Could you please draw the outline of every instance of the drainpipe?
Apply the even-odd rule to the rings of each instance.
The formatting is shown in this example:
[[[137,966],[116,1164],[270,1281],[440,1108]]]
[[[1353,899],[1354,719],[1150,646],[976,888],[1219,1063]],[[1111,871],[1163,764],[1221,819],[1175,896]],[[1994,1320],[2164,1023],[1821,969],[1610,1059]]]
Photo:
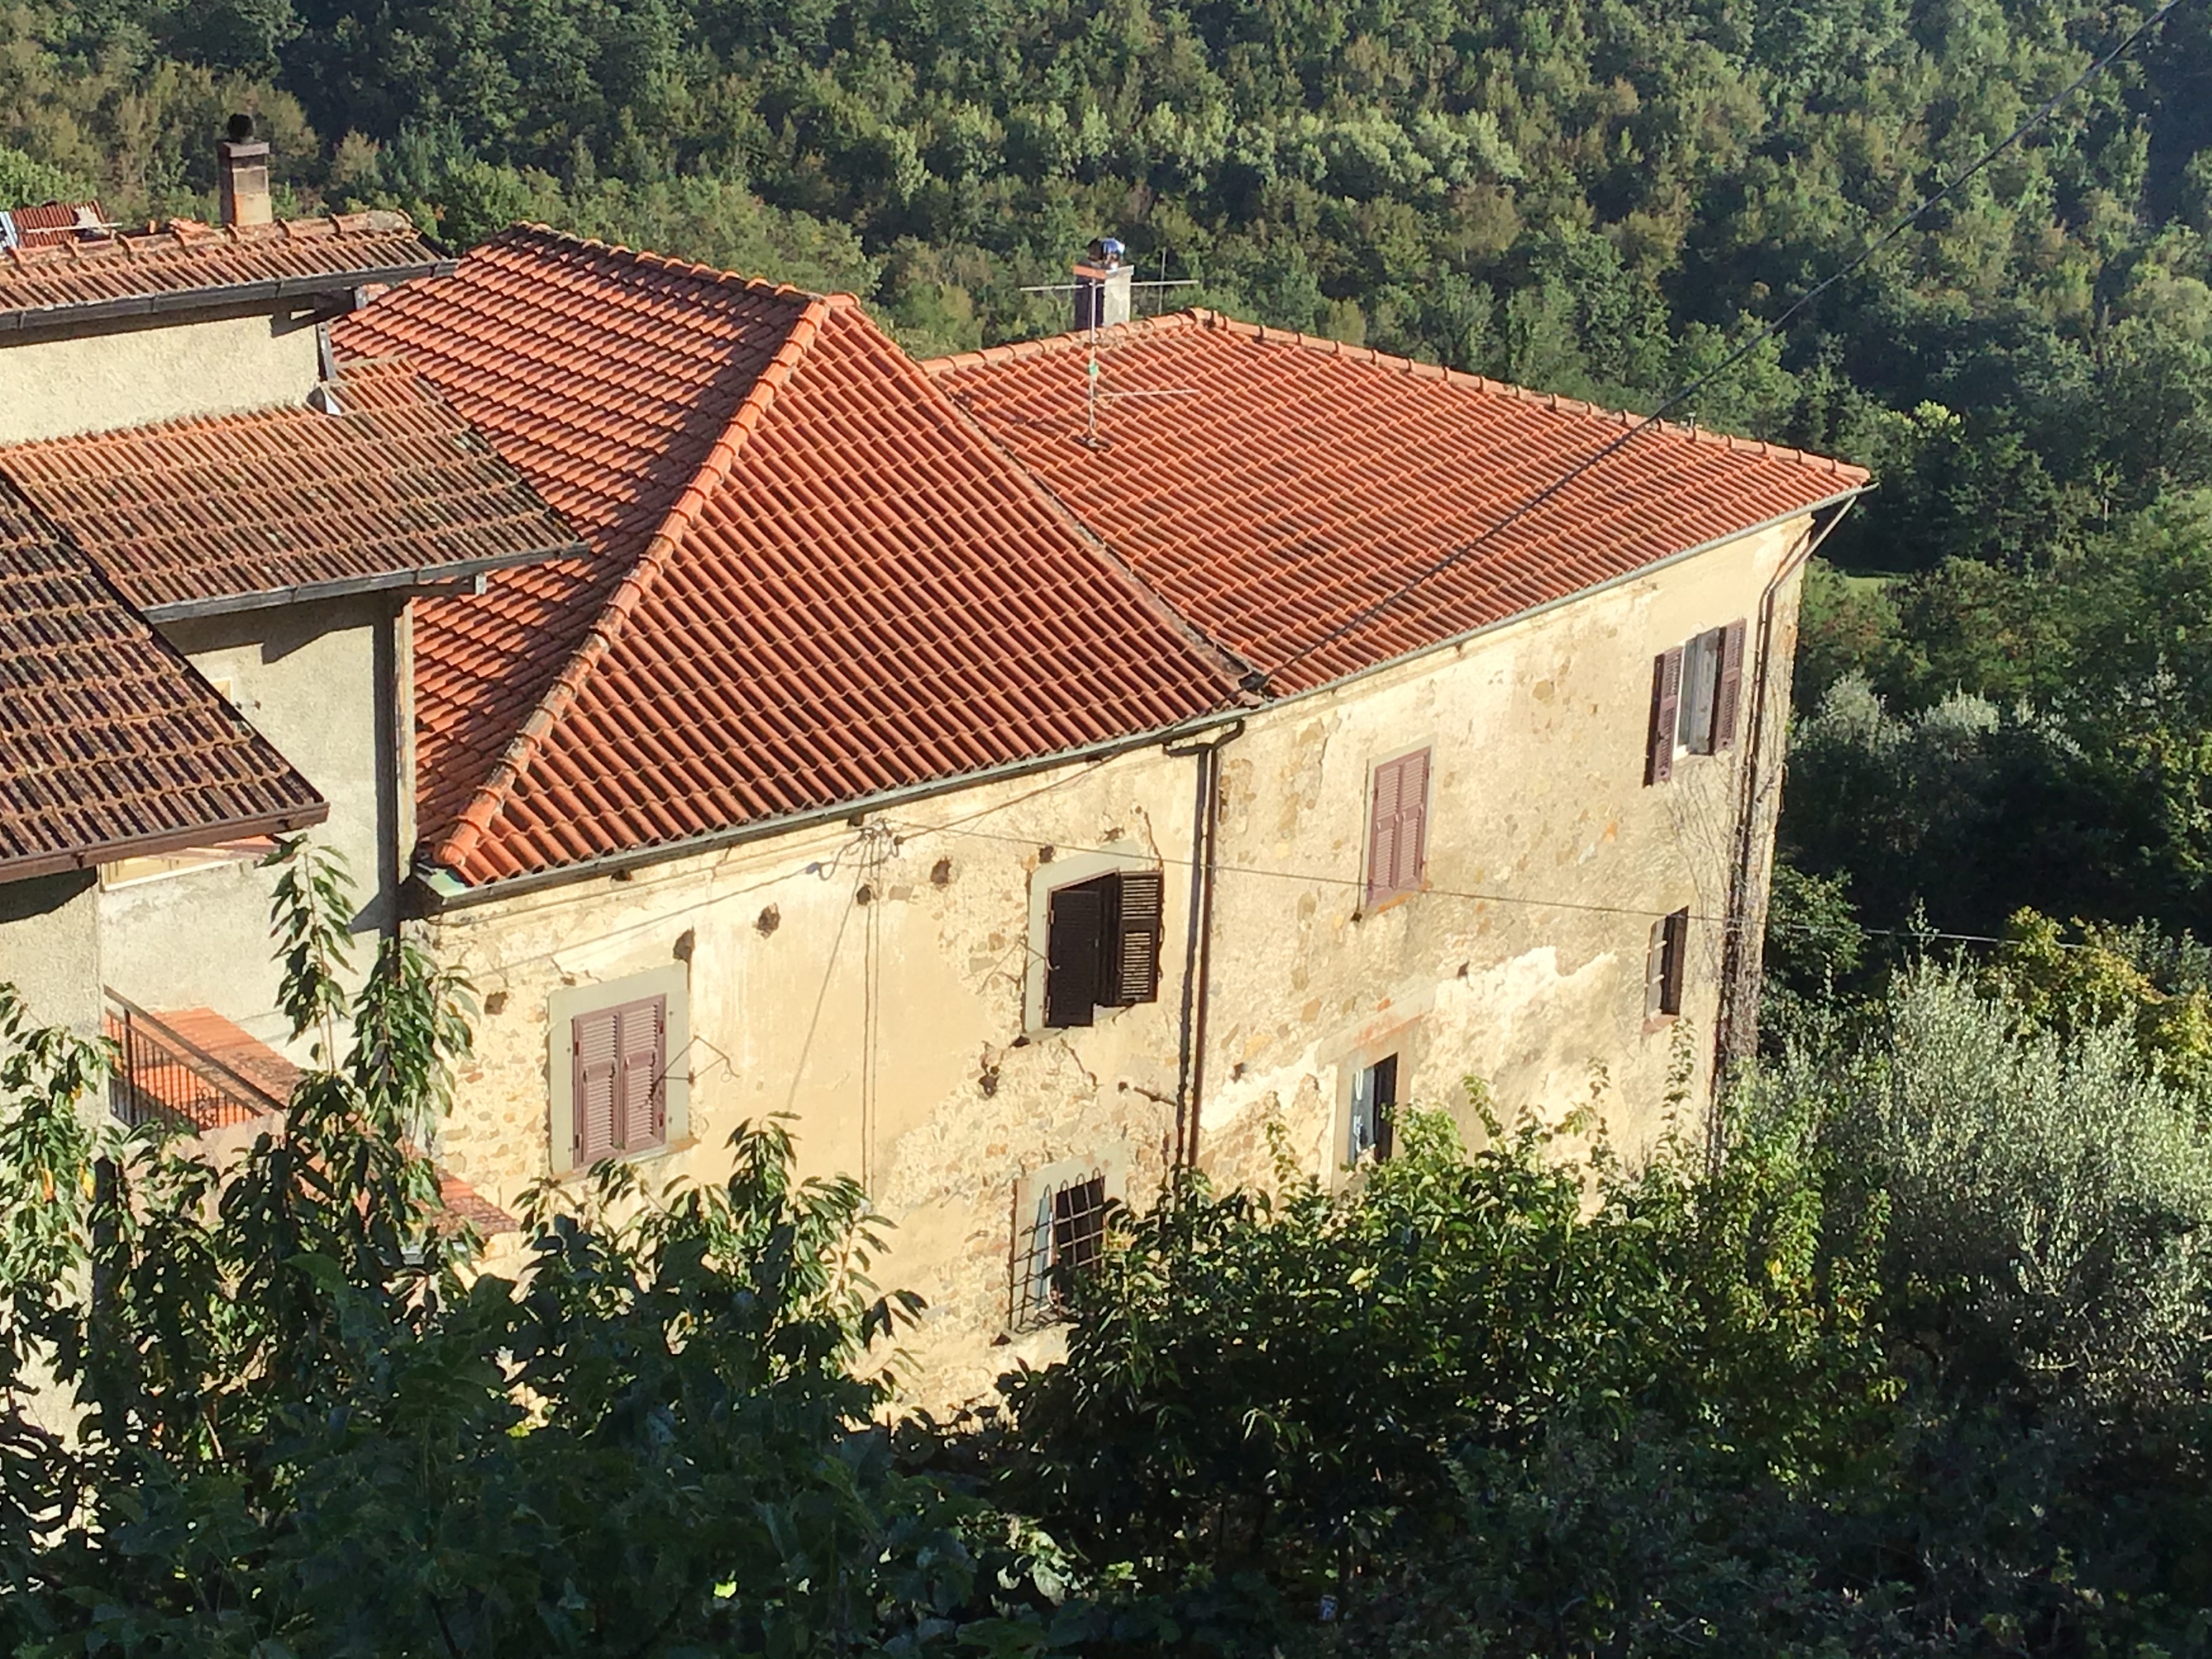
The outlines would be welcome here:
[[[1763,970],[1763,937],[1771,861],[1759,857],[1762,844],[1771,848],[1771,829],[1782,777],[1782,754],[1777,751],[1771,769],[1764,766],[1772,713],[1770,708],[1778,672],[1785,701],[1791,664],[1776,665],[1774,649],[1778,613],[1784,591],[1847,515],[1855,500],[1846,499],[1766,584],[1760,606],[1756,659],[1730,879],[1716,1036],[1713,1097],[1716,1107],[1729,1082],[1757,1051],[1759,994]],[[1709,1152],[1717,1163],[1721,1153],[1717,1109],[1709,1123]]]
[[[1175,1162],[1179,1168],[1195,1168],[1199,1148],[1200,1109],[1204,1088],[1214,899],[1217,871],[1220,752],[1244,732],[1240,720],[1211,741],[1165,749],[1170,757],[1193,756],[1196,761],[1190,894],[1182,1003]]]

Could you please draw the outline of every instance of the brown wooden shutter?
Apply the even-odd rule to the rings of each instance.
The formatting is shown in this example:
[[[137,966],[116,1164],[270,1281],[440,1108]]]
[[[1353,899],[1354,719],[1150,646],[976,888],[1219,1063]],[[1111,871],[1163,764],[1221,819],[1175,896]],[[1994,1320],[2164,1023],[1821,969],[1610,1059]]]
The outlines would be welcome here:
[[[617,1012],[620,1059],[618,1129],[622,1150],[635,1151],[663,1144],[665,1138],[665,1115],[666,1056],[665,1036],[665,997],[658,997],[627,1005]]]
[[[1729,750],[1735,744],[1742,675],[1747,622],[1740,619],[1727,625],[1723,636],[1713,731],[1713,746],[1716,750]]]
[[[573,1125],[572,1160],[574,1167],[588,1167],[617,1150],[619,1059],[618,1010],[609,1009],[578,1015],[572,1020],[573,1080],[571,1103]]]
[[[1684,655],[1680,647],[1660,653],[1655,661],[1653,699],[1647,761],[1647,784],[1663,784],[1671,779],[1674,757]]]
[[[1392,892],[1396,846],[1395,824],[1397,794],[1397,764],[1394,762],[1375,768],[1371,781],[1370,817],[1367,881],[1364,902],[1370,907]]]
[[[1103,1006],[1123,1006],[1157,1000],[1164,901],[1164,878],[1159,871],[1137,870],[1121,872],[1113,884],[1110,926],[1107,927],[1100,1000]]]
[[[1048,1028],[1091,1026],[1100,994],[1106,898],[1102,884],[1092,882],[1054,890],[1048,896],[1044,1022]]]
[[[1398,763],[1398,814],[1393,874],[1393,890],[1402,892],[1418,890],[1422,882],[1425,856],[1425,827],[1430,753],[1426,750],[1402,757]]]
[[[1669,915],[1665,921],[1665,959],[1662,1006],[1664,1014],[1680,1014],[1682,1006],[1684,981],[1686,964],[1689,912],[1686,908]]]

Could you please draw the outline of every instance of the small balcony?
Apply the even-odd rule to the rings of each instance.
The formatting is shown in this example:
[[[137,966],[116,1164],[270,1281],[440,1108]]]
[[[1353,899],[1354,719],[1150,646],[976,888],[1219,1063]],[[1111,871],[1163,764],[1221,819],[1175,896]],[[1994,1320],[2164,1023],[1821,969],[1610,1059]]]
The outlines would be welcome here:
[[[300,1076],[296,1067],[226,1018],[204,1007],[155,1014],[111,990],[106,993],[106,1034],[120,1048],[120,1063],[111,1083],[111,1109],[117,1118],[131,1127],[159,1120],[186,1133],[204,1133],[283,1113]]]
[[[207,1007],[155,1013],[111,990],[106,990],[106,1032],[120,1049],[120,1062],[111,1083],[111,1109],[115,1117],[131,1127],[157,1121],[185,1133],[199,1134],[268,1120],[264,1127],[276,1130],[301,1075],[299,1067],[233,1023]],[[444,1231],[465,1221],[483,1238],[518,1231],[516,1220],[441,1166],[436,1170],[445,1212],[434,1223]]]

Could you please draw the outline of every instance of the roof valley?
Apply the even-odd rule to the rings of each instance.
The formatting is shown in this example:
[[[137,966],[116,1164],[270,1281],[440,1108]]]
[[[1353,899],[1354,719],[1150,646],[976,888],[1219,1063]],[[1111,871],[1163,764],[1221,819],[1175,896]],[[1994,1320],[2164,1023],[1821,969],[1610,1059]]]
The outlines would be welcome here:
[[[738,455],[817,339],[837,301],[817,295],[799,312],[784,341],[736,407],[729,422],[604,605],[599,608],[582,639],[487,776],[477,786],[434,854],[436,862],[449,868],[462,866],[491,828],[535,760],[546,737],[581,694],[596,666],[618,643],[627,626],[708,501],[730,477]]]

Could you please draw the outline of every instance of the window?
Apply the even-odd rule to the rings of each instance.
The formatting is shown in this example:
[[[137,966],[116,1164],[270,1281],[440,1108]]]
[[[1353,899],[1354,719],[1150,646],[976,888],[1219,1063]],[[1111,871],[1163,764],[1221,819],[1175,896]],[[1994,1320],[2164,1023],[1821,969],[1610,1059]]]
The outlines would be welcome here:
[[[1370,908],[1392,897],[1420,889],[1425,861],[1425,823],[1431,751],[1425,748],[1375,766],[1371,776],[1370,836],[1364,908]]]
[[[1398,1101],[1398,1055],[1391,1054],[1360,1069],[1355,1073],[1349,1118],[1346,1162],[1356,1164],[1370,1153],[1376,1162],[1390,1158],[1393,1144],[1393,1114]]]
[[[666,998],[658,996],[575,1016],[570,1021],[573,1074],[572,1167],[587,1167],[608,1157],[650,1149],[665,1144]]]
[[[1645,1015],[1648,1021],[1679,1015],[1681,1010],[1684,975],[1687,951],[1689,912],[1686,907],[1654,922],[1648,947],[1645,986]]]
[[[1057,1164],[1030,1178],[1017,1190],[1017,1231],[1010,1326],[1017,1332],[1033,1331],[1051,1322],[1061,1304],[1070,1276],[1093,1267],[1103,1254],[1109,1208],[1119,1201],[1125,1178],[1121,1158],[1108,1158],[1085,1164]]]
[[[684,1143],[689,1135],[688,1014],[689,965],[682,962],[606,983],[563,988],[549,998],[550,1160],[555,1174],[586,1169],[605,1158],[657,1151]]]
[[[1741,620],[1698,635],[1683,645],[1661,653],[1655,660],[1651,715],[1647,759],[1647,784],[1669,781],[1677,758],[1683,754],[1708,755],[1733,749],[1736,738],[1746,624]]]
[[[1047,902],[1043,1025],[1052,1028],[1090,1026],[1098,1007],[1121,1007],[1157,1000],[1164,896],[1163,877],[1158,870],[1122,869],[1051,890]]]

